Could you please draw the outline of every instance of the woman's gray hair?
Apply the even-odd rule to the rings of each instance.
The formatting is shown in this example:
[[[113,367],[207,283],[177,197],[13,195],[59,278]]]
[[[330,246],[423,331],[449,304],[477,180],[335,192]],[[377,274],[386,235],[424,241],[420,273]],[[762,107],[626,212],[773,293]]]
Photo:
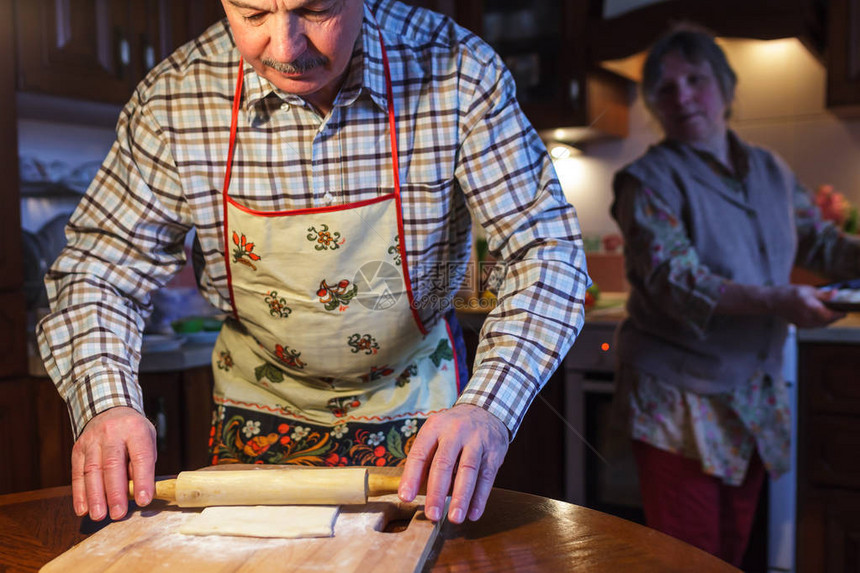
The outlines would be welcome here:
[[[729,117],[734,96],[737,78],[722,49],[716,44],[713,34],[705,28],[689,23],[682,23],[674,26],[654,43],[650,49],[643,67],[642,92],[645,103],[649,110],[654,113],[653,105],[662,73],[662,60],[668,53],[677,53],[690,63],[708,62],[714,72],[727,108],[726,117]]]

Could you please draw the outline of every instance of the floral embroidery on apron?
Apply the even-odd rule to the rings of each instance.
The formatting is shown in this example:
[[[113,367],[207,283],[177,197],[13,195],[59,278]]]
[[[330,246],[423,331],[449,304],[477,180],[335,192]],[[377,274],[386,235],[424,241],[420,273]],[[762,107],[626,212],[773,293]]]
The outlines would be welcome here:
[[[329,227],[325,224],[321,224],[319,230],[314,226],[308,228],[307,241],[315,242],[314,249],[319,250],[334,250],[339,248],[345,243],[346,239],[341,237],[341,233],[334,231],[329,232]]]
[[[369,200],[341,205],[284,211],[259,211],[246,207],[230,196],[231,174],[243,80],[243,61],[239,65],[223,194],[227,272],[234,317],[226,321],[213,351],[216,407],[210,439],[212,463],[289,463],[313,465],[402,465],[421,424],[431,414],[452,406],[460,389],[451,331],[444,318],[428,330],[419,320],[414,305],[404,244],[395,123],[387,56],[380,36],[386,78],[394,192]]]

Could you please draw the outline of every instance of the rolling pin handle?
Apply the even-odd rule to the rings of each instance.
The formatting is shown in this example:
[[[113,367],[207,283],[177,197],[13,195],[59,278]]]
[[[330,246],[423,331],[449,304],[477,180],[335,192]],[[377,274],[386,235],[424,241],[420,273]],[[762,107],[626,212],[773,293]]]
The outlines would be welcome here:
[[[398,492],[400,483],[400,475],[384,475],[369,473],[368,477],[367,492],[367,496],[379,496]]]
[[[175,501],[176,497],[176,479],[165,479],[167,480],[155,481],[155,493],[153,499],[158,499],[168,501]],[[134,494],[133,483],[130,479],[128,486],[129,499],[134,499]]]

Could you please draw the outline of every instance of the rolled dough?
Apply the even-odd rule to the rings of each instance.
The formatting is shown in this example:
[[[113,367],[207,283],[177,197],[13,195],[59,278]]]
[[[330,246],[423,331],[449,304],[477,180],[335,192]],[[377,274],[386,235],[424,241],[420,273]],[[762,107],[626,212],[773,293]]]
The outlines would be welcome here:
[[[179,532],[188,535],[214,535],[271,538],[291,538],[332,537],[335,520],[340,508],[339,506],[217,506],[207,508],[180,526]]]

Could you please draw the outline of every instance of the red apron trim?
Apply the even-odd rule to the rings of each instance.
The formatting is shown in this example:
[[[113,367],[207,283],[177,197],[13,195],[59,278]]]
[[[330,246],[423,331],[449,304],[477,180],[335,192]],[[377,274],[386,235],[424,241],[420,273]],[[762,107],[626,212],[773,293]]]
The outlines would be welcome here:
[[[234,318],[239,321],[238,311],[236,307],[229,256],[230,248],[229,240],[227,204],[229,203],[251,214],[270,217],[294,214],[345,210],[370,203],[363,202],[331,207],[310,208],[293,211],[278,211],[270,212],[254,210],[239,205],[229,195],[229,188],[232,172],[232,165],[236,139],[238,116],[241,99],[244,73],[243,60],[240,56],[238,74],[233,102],[228,156],[223,189],[223,223],[226,275],[231,306]],[[401,238],[399,246],[404,283],[411,312],[416,325],[423,335],[427,335],[429,331],[421,320],[415,301],[408,264],[399,172],[399,159],[393,93],[389,62],[380,29],[379,37],[386,78],[386,89],[390,137],[392,153],[394,188],[394,197],[396,206],[398,234]],[[391,193],[373,200],[380,201],[391,197]]]
[[[459,365],[456,345],[454,339],[454,337],[450,325],[447,320],[445,320],[446,330],[451,348],[452,350],[454,367],[456,379],[456,383],[457,397],[462,393],[462,381],[460,377]]]
[[[238,203],[228,195],[227,200],[237,208],[245,212],[256,216],[267,217],[283,217],[308,214],[334,212],[358,208],[388,200],[396,196],[393,192],[378,197],[348,204],[298,209],[282,211],[262,211],[249,208]]]
[[[315,424],[322,424],[299,414],[279,408],[253,403],[234,400],[217,396],[213,396],[213,401],[218,404],[241,407],[250,410],[266,411],[273,414],[288,418]],[[445,408],[426,412],[410,412],[398,414],[395,416],[350,416],[339,419],[336,425],[352,422],[366,421],[369,422],[381,422],[398,420],[406,418],[419,417],[427,417],[447,410]]]
[[[243,60],[240,56],[239,63],[239,69],[233,101],[228,155],[222,194],[224,199],[222,203],[223,207],[223,226],[225,262],[227,283],[233,317],[238,321],[239,319],[234,297],[231,267],[229,262],[230,244],[230,239],[228,231],[228,217],[227,200],[229,200],[229,186],[231,175],[237,128],[238,112],[241,101],[244,74],[243,69]]]
[[[422,334],[427,335],[429,331],[419,316],[412,288],[407,257],[406,244],[406,236],[404,227],[399,170],[399,157],[396,130],[395,114],[393,93],[389,62],[380,30],[380,44],[386,79],[386,84],[390,137],[391,141],[395,199],[397,208],[397,216],[398,234],[402,239],[399,247],[405,284],[411,311],[415,322]]]

